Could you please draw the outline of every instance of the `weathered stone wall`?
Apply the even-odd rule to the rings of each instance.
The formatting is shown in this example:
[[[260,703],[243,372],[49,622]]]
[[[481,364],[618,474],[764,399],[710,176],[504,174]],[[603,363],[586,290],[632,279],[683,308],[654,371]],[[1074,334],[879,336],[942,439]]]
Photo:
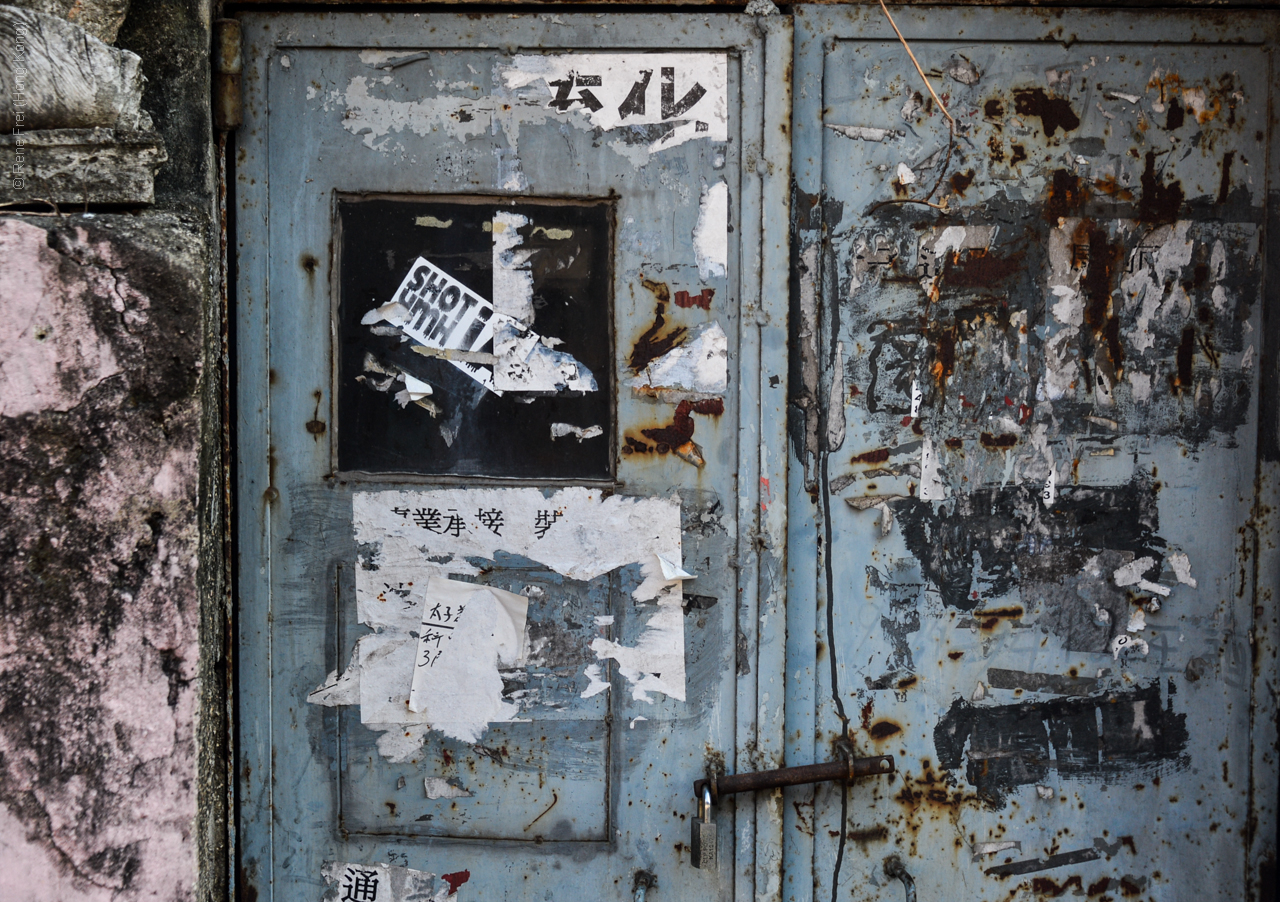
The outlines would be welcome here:
[[[192,898],[194,881],[195,765],[199,605],[196,588],[198,532],[196,514],[199,444],[200,309],[203,251],[177,217],[73,217],[38,221],[0,220],[0,526],[0,845],[18,871],[0,873],[0,885],[20,878],[23,899]]]
[[[61,214],[0,213],[0,850],[0,899],[46,902],[225,899],[227,866],[226,634],[219,246],[213,178],[216,146],[209,119],[209,3],[205,0],[134,0],[115,44],[138,54],[146,81],[143,103],[170,155],[157,176],[154,207],[62,210]],[[86,4],[22,3],[76,21]],[[127,3],[106,3],[116,20]],[[115,20],[98,36],[114,38]]]

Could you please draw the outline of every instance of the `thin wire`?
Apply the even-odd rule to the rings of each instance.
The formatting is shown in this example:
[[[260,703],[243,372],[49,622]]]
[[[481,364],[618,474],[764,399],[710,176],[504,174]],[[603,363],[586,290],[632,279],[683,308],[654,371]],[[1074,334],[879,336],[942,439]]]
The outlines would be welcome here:
[[[954,120],[926,77],[924,72],[906,40],[897,26],[884,1],[880,0],[880,5],[891,26],[897,35],[925,84],[927,89],[954,129]]]
[[[824,447],[820,457],[824,539],[823,538],[824,573],[826,589],[826,620],[828,655],[830,664],[831,692],[837,715],[841,722],[841,731],[844,742],[848,741],[849,719],[846,713],[840,689],[835,637],[834,604],[834,576],[832,558],[832,539],[833,531],[830,507],[829,449]],[[839,842],[832,880],[832,902],[836,902],[846,842],[848,798],[848,781],[841,783],[841,809]]]
[[[935,203],[931,201],[945,177],[954,150],[956,122],[932,86],[904,36],[897,26],[884,1],[879,0],[883,12],[907,53],[931,96],[948,121],[949,134],[947,153],[937,179],[924,199],[896,199],[883,201],[873,205],[867,212],[868,216],[884,206],[912,204],[921,204],[944,212],[948,209],[944,198],[943,203]]]

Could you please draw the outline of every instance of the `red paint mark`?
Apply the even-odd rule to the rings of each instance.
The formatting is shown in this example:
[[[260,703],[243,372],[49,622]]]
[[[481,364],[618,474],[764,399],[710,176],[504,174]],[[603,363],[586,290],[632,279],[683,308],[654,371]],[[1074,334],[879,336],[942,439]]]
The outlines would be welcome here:
[[[1014,402],[1010,397],[1006,395],[1005,400],[1006,406],[1014,406]]]
[[[687,291],[676,291],[675,296],[675,304],[679,307],[684,308],[697,307],[709,311],[715,290],[710,288],[704,288],[698,295],[692,295]]]
[[[911,425],[913,417],[909,416],[904,416],[900,424],[905,427]]]
[[[761,477],[760,482],[765,497],[771,500],[770,484],[769,479]]]
[[[1019,424],[1025,424],[1031,416],[1033,412],[1032,408],[1024,403],[1019,406]]]
[[[469,881],[471,875],[469,869],[461,871],[442,875],[442,879],[449,884],[450,894],[456,893],[459,887]]]
[[[858,386],[855,384],[850,387],[850,398],[856,397],[862,394],[862,392]]]
[[[972,408],[976,406],[976,405],[968,401],[962,393],[960,396],[961,400],[962,408]]]

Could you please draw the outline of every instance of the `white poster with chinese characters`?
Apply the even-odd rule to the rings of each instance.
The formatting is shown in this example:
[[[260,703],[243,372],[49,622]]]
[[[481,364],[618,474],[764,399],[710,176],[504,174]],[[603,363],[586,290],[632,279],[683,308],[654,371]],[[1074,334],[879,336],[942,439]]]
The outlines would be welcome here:
[[[590,644],[598,662],[583,670],[584,697],[606,690],[600,678],[606,662],[612,662],[636,699],[651,703],[653,691],[684,701],[685,683],[682,582],[695,576],[682,568],[680,499],[607,496],[598,489],[570,488],[548,493],[536,488],[459,489],[365,492],[353,495],[353,531],[361,553],[356,566],[357,618],[376,631],[359,639],[346,672],[334,672],[307,697],[312,704],[361,706],[361,723],[385,734],[378,747],[389,759],[400,760],[414,752],[428,729],[465,741],[477,741],[489,724],[513,720],[519,709],[502,698],[501,671],[522,666],[527,649],[527,597],[469,580],[482,576],[481,566],[502,554],[533,560],[571,579],[587,581],[628,565],[638,565],[640,581],[631,594],[645,625],[631,646],[601,637]]]

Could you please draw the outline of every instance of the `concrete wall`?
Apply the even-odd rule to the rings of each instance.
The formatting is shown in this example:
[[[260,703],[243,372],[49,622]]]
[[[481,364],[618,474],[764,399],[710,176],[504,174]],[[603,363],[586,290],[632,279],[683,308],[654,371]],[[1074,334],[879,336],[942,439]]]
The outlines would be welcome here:
[[[65,209],[58,215],[13,212],[0,218],[0,848],[7,852],[0,873],[0,898],[39,901],[225,898],[226,867],[226,692],[221,431],[221,326],[218,228],[214,201],[215,141],[209,125],[209,4],[200,0],[134,0],[115,43],[140,55],[148,82],[143,99],[170,157],[156,179],[156,206],[133,210]]]

